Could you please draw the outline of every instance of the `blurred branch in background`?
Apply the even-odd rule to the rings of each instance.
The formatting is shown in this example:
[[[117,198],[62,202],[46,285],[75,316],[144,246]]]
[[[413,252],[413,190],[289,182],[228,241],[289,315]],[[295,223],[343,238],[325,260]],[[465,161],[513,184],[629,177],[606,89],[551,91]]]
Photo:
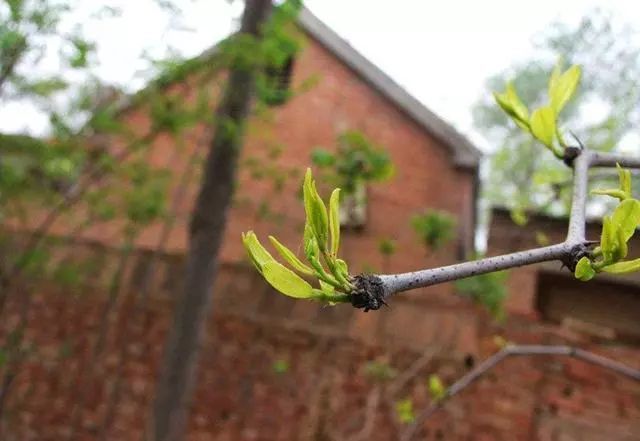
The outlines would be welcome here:
[[[636,381],[640,381],[640,369],[636,369],[627,365],[585,350],[569,346],[555,345],[508,345],[501,350],[485,360],[443,391],[441,395],[435,399],[432,405],[424,410],[416,417],[414,422],[405,430],[401,437],[401,441],[409,441],[413,439],[417,432],[429,418],[445,405],[446,401],[469,387],[477,380],[507,358],[515,356],[565,356],[572,357],[585,362],[596,365]]]

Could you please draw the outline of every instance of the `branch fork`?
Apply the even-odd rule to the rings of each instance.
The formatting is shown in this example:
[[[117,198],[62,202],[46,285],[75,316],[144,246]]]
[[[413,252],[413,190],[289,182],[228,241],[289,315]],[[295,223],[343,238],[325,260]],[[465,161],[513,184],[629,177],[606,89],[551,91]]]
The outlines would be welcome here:
[[[564,162],[573,169],[573,198],[567,235],[564,242],[548,246],[440,267],[398,274],[382,275],[359,275],[354,277],[358,287],[351,299],[352,306],[366,310],[376,310],[385,305],[389,297],[400,292],[521,266],[550,261],[558,261],[573,272],[577,263],[583,256],[589,256],[593,246],[598,242],[586,239],[585,234],[586,202],[588,194],[588,173],[590,168],[597,167],[613,168],[618,164],[623,167],[640,169],[640,159],[611,154],[593,152],[581,146],[565,148]]]

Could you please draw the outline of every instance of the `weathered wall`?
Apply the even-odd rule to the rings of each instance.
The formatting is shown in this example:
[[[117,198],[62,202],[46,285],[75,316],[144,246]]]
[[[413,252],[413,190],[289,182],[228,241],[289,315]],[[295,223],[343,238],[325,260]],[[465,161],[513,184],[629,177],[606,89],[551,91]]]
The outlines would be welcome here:
[[[405,427],[395,419],[395,402],[411,397],[417,412],[429,404],[426,382],[429,374],[437,373],[449,384],[475,364],[497,350],[492,338],[497,334],[517,343],[573,344],[602,353],[635,366],[640,366],[640,353],[635,346],[598,343],[581,334],[516,313],[500,326],[492,325],[485,314],[459,298],[432,290],[418,303],[409,296],[394,299],[389,308],[367,313],[343,305],[330,308],[277,295],[247,266],[225,265],[217,282],[214,315],[204,344],[189,434],[190,440],[239,440],[396,439]],[[130,286],[111,298],[103,287],[51,288],[50,283],[36,289],[30,310],[26,340],[33,348],[15,381],[4,422],[6,439],[27,440],[98,439],[141,440],[152,399],[155,378],[182,263],[180,257],[163,256],[153,265],[153,291],[145,300],[138,291],[152,258],[149,253],[135,253],[123,286]],[[570,359],[541,357],[510,359],[459,396],[426,423],[417,439],[450,440],[634,440],[640,437],[640,384]],[[102,257],[101,270],[88,280],[91,284],[107,275],[119,257],[101,247],[73,245],[85,259],[92,254]],[[395,378],[384,382],[367,372],[367,364],[373,361],[396,369]],[[11,329],[21,310],[20,298],[15,296],[2,329]]]

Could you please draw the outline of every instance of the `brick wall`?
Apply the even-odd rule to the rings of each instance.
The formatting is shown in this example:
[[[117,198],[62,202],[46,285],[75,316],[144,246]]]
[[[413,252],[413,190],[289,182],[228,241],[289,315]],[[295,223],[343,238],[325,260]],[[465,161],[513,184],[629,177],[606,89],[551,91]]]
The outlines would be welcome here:
[[[600,344],[579,333],[533,319],[531,315],[512,314],[502,325],[492,324],[486,314],[459,298],[438,290],[425,290],[419,302],[410,296],[394,298],[389,308],[367,314],[346,305],[326,308],[311,302],[296,301],[274,293],[248,266],[225,263],[216,284],[212,319],[203,347],[196,395],[191,414],[189,440],[241,440],[396,439],[405,426],[397,421],[394,403],[410,397],[417,412],[429,405],[426,379],[435,372],[450,384],[472,366],[497,350],[492,338],[497,334],[519,343],[574,344],[640,367],[640,352],[636,347],[617,344]],[[86,280],[87,285],[66,290],[45,283],[34,287],[25,340],[32,349],[14,381],[4,421],[5,439],[26,440],[101,439],[138,440],[144,433],[154,390],[154,383],[177,286],[176,279],[183,263],[179,256],[164,255],[156,261],[149,252],[132,254],[122,290],[113,297],[105,286],[92,285],[101,278],[99,272]],[[425,423],[416,439],[441,440],[510,440],[517,439],[564,440],[634,440],[640,437],[640,384],[574,360],[549,357],[509,359],[450,403]],[[119,256],[101,246],[73,244],[85,261],[90,254],[101,255],[103,272],[114,266]],[[2,327],[4,335],[13,327],[23,304],[14,296]],[[154,287],[148,296],[142,299],[139,286],[153,260]],[[371,361],[396,370],[393,378],[386,381],[368,371]]]

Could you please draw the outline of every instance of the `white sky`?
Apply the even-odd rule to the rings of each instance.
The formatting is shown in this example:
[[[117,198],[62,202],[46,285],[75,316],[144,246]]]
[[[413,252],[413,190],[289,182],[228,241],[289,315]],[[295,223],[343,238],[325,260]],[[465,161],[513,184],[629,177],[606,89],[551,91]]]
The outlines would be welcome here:
[[[484,140],[472,131],[471,106],[483,94],[490,92],[483,87],[487,77],[507,67],[518,59],[525,59],[533,52],[532,41],[538,33],[554,20],[575,23],[588,11],[596,7],[613,11],[618,20],[635,20],[634,26],[640,25],[640,2],[633,0],[539,0],[531,1],[497,0],[394,0],[308,0],[304,3],[317,16],[425,104],[485,148]],[[91,22],[80,12],[75,20],[85,25],[87,36],[98,42],[99,74],[103,79],[140,87],[144,82],[137,73],[145,66],[139,56],[144,49],[157,52],[168,45],[178,48],[187,56],[196,55],[229,33],[243,3],[237,0],[230,5],[227,0],[185,0],[185,16],[182,21],[190,30],[166,32],[169,16],[153,5],[153,0],[116,0],[108,3],[120,6],[125,14],[120,18]],[[0,128],[7,130],[29,129],[33,132],[39,131],[43,121],[24,106],[0,108]],[[103,3],[95,1],[79,1],[83,8],[94,10]]]

